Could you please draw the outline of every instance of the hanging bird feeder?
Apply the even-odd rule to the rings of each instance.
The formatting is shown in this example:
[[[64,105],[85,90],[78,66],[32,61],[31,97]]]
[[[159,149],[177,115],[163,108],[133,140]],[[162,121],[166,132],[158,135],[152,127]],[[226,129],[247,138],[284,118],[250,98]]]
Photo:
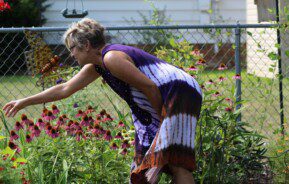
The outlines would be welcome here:
[[[84,10],[83,1],[81,0],[82,8],[81,10],[76,10],[75,0],[74,1],[74,8],[71,10],[68,9],[68,0],[66,2],[66,8],[61,11],[62,15],[66,18],[82,18],[86,16],[87,14],[88,16],[88,11],[86,10]]]

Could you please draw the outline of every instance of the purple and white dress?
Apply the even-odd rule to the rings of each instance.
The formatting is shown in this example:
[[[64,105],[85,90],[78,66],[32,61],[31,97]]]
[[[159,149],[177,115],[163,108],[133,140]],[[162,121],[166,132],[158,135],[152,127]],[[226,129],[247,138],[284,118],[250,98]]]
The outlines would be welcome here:
[[[135,151],[134,162],[132,166],[131,177],[131,183],[146,183],[154,181],[159,172],[166,168],[168,164],[180,166],[190,171],[194,170],[196,166],[194,145],[196,124],[199,116],[202,102],[202,94],[201,89],[195,79],[181,69],[170,64],[140,49],[133,47],[117,44],[106,45],[102,52],[102,58],[104,58],[105,54],[111,50],[125,52],[133,61],[135,65],[139,70],[156,84],[161,92],[163,105],[162,110],[162,119],[160,120],[156,112],[152,107],[146,96],[139,90],[112,75],[108,69],[103,69],[99,66],[94,67],[107,83],[121,98],[125,100],[131,109],[133,121],[135,128]]]

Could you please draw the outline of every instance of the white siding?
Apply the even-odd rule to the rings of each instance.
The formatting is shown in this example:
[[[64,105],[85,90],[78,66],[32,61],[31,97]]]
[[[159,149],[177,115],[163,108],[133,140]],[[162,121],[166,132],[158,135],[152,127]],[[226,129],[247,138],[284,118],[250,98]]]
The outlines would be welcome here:
[[[247,72],[251,74],[253,74],[260,77],[266,77],[273,78],[278,72],[278,68],[277,63],[276,61],[272,61],[267,55],[271,52],[273,52],[277,53],[277,48],[274,46],[277,42],[277,35],[276,30],[270,29],[266,28],[268,29],[248,29],[246,30],[254,34],[252,35],[254,36],[247,36]],[[247,22],[253,24],[259,23],[258,22],[258,18],[257,7],[254,3],[254,0],[247,0]],[[261,45],[264,52],[260,52],[260,48],[258,48],[258,44],[260,44]],[[269,70],[271,67],[274,72],[270,72]],[[276,68],[275,66],[273,69],[271,65],[273,65],[276,64]]]
[[[246,1],[244,0],[176,0],[154,0],[153,2],[156,8],[162,10],[165,8],[167,17],[168,15],[172,20],[172,24],[208,24],[213,21],[214,17],[222,17],[223,22],[229,23],[225,20],[230,20],[230,23],[235,23],[238,19],[242,23],[246,23]],[[88,10],[89,14],[88,17],[96,19],[105,26],[122,26],[129,25],[126,20],[128,20],[132,18],[137,21],[138,25],[142,25],[142,19],[138,12],[141,12],[147,16],[152,12],[152,8],[149,3],[145,2],[142,0],[83,0],[84,8]],[[49,0],[46,2],[52,6],[43,14],[47,19],[47,23],[43,26],[66,26],[73,21],[77,21],[78,19],[65,19],[60,12],[66,7],[66,0]],[[211,2],[213,7],[217,9],[217,13],[212,16],[207,12],[211,7]],[[68,2],[68,9],[74,9],[74,1],[70,0]],[[82,8],[80,0],[75,0],[75,7]]]

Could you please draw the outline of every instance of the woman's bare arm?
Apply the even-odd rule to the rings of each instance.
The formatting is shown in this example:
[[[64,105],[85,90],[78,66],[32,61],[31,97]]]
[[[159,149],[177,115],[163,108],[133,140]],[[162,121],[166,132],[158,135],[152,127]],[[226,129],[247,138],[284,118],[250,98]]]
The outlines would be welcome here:
[[[8,117],[12,116],[12,117],[20,110],[28,106],[38,104],[55,101],[63,99],[68,97],[77,91],[85,87],[99,77],[99,75],[95,70],[95,68],[93,64],[87,64],[77,73],[73,78],[66,82],[65,83],[54,86],[44,91],[32,96],[18,100],[12,101],[6,104],[3,108],[3,109]]]
[[[160,92],[157,86],[154,82],[141,72],[139,70],[130,60],[126,54],[119,51],[111,51],[106,54],[104,58],[104,62],[106,66],[114,76],[143,92],[144,94],[148,99],[152,106],[156,111],[160,118],[161,118],[162,103],[162,97]]]

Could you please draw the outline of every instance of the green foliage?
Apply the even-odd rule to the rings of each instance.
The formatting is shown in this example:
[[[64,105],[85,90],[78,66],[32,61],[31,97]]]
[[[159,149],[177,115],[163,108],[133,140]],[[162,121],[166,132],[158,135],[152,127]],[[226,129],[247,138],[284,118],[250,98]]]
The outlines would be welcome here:
[[[194,173],[195,179],[200,183],[205,183],[209,181],[223,183],[240,183],[248,181],[253,178],[259,177],[264,170],[266,164],[262,161],[267,150],[264,147],[263,142],[264,137],[255,132],[249,130],[250,126],[246,122],[236,121],[242,109],[235,111],[237,104],[234,99],[235,89],[230,89],[223,80],[227,79],[220,75],[218,82],[210,80],[205,77],[201,77],[207,63],[202,59],[202,54],[186,41],[177,43],[171,38],[169,48],[162,47],[156,51],[156,55],[160,58],[182,68],[193,76],[197,78],[203,89],[203,103],[199,123],[196,132],[197,169]],[[225,67],[220,66],[219,69],[224,71]],[[238,102],[243,104],[246,102]],[[221,90],[227,88],[227,90]]]
[[[174,35],[171,31],[162,29],[158,29],[160,30],[140,30],[134,31],[134,33],[138,38],[138,45],[140,46],[145,45],[144,49],[146,49],[151,52],[151,48],[148,49],[147,46],[154,46],[153,50],[160,47],[160,46],[167,45],[170,43],[168,42],[170,38],[174,37]],[[152,1],[145,0],[145,2],[149,3],[152,9],[152,13],[148,16],[141,12],[139,12],[139,14],[142,19],[142,25],[147,26],[161,26],[168,25],[171,21],[171,19],[167,17],[166,13],[166,9],[161,10],[156,7]],[[133,25],[137,25],[137,21],[132,18],[130,19],[132,20],[126,20],[129,24]]]
[[[24,27],[41,26],[45,23],[46,19],[43,17],[42,13],[46,10],[49,5],[43,5],[47,0],[41,0],[37,1],[31,0],[13,0],[7,1],[11,7],[11,10],[0,11],[0,27]],[[27,42],[23,38],[23,33],[8,33],[10,34],[1,33],[0,37],[3,38],[0,42],[0,53],[2,53],[0,59],[1,63],[0,70],[0,75],[6,74],[14,74],[21,71],[25,70],[25,62],[24,64],[25,59],[23,54],[19,55],[19,53],[23,53],[23,49],[27,47]],[[9,43],[9,46],[6,44]]]

